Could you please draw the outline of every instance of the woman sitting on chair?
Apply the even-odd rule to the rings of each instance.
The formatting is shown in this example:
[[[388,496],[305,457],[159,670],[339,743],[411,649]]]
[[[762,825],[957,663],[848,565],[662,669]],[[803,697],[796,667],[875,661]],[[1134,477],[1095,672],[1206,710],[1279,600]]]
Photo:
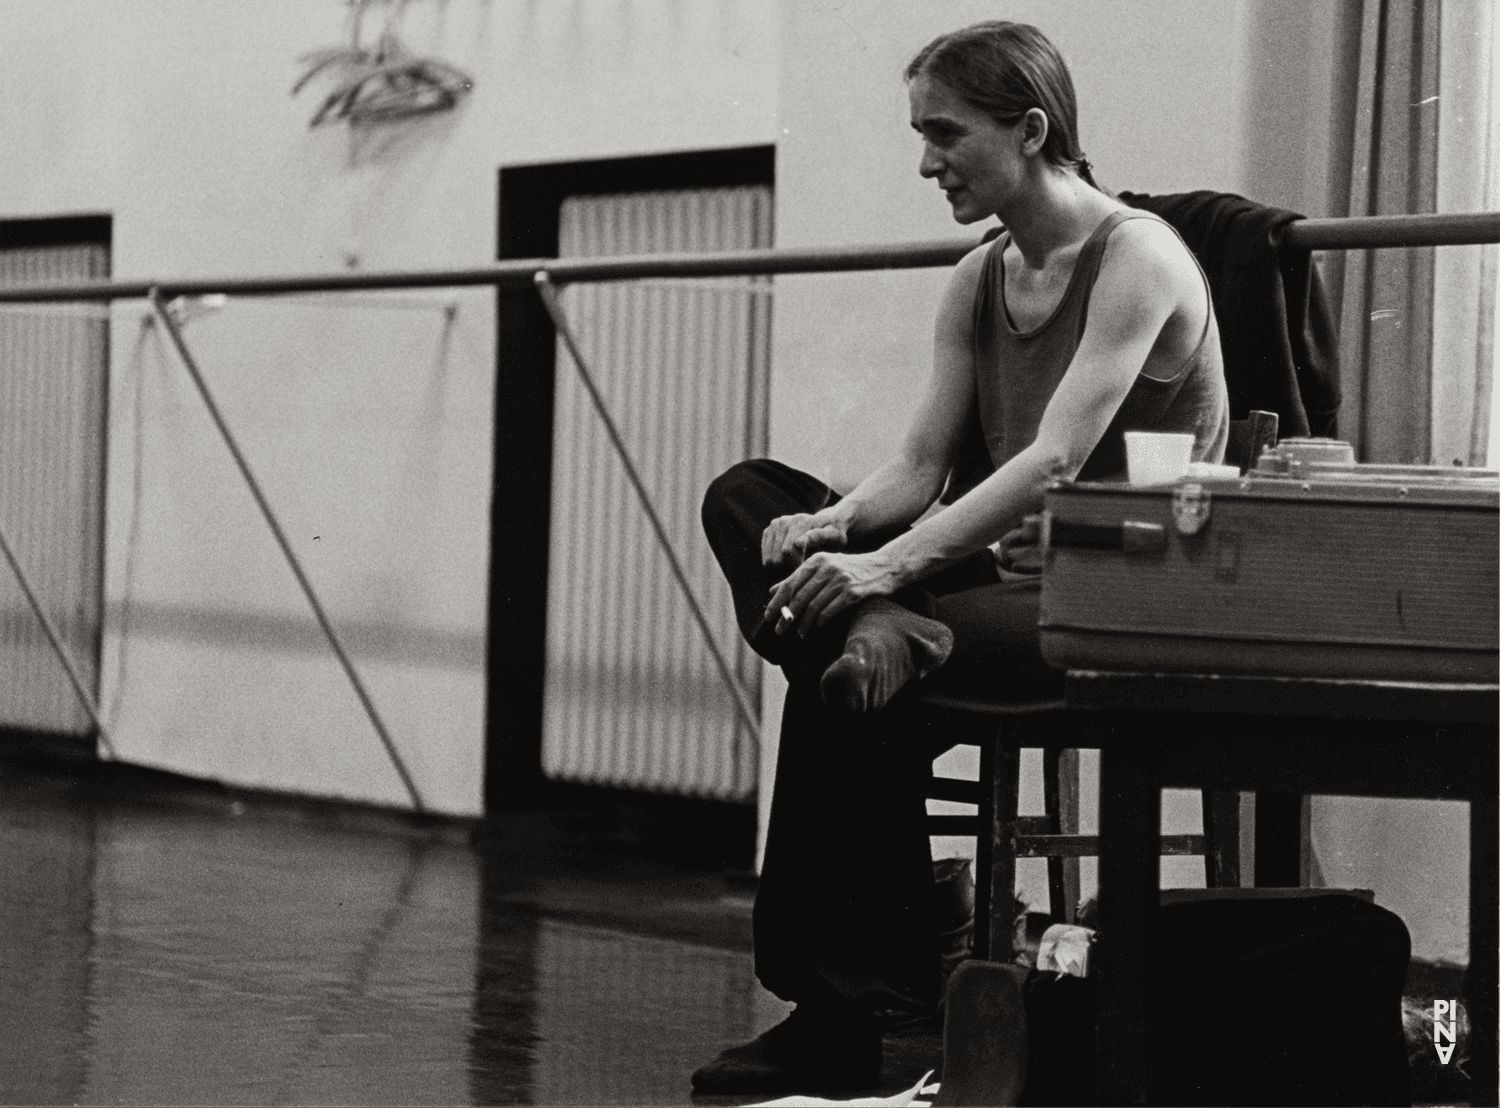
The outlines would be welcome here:
[[[910,430],[896,454],[842,499],[817,479],[765,459],[739,464],[713,483],[703,505],[704,528],[733,590],[740,627],[753,648],[789,675],[771,819],[754,919],[756,974],[770,991],[798,1006],[786,1021],[693,1074],[701,1093],[865,1088],[878,1082],[881,1057],[878,1011],[930,1012],[940,987],[924,797],[934,751],[901,690],[956,685],[1014,699],[1036,699],[1058,690],[1060,675],[1041,660],[1037,631],[1039,558],[1021,524],[1056,478],[1098,479],[1124,472],[1124,430],[1192,432],[1195,461],[1222,458],[1229,412],[1207,280],[1176,232],[1156,216],[1126,207],[1098,187],[1078,146],[1075,97],[1068,70],[1050,41],[1029,25],[989,21],[939,37],[907,67],[912,124],[923,140],[920,174],[937,182],[962,225],[998,216],[1005,231],[958,263],[938,311],[933,373]]]

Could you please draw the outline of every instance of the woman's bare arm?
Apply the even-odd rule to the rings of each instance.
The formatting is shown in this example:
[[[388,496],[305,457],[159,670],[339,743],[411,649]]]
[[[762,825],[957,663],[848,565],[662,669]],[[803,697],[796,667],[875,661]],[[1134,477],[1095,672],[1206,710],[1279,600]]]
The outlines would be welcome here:
[[[994,542],[1042,504],[1043,493],[1052,479],[1073,477],[1082,468],[1133,385],[1163,327],[1179,302],[1184,263],[1192,271],[1192,259],[1164,254],[1153,239],[1169,230],[1144,221],[1137,225],[1125,224],[1111,236],[1090,301],[1088,324],[1074,358],[1045,411],[1034,443],[945,511],[889,544],[887,548],[907,566],[902,576],[913,581],[950,560]],[[1188,274],[1195,290],[1202,286],[1195,271]]]
[[[840,549],[852,538],[912,522],[928,509],[943,489],[973,404],[972,323],[973,303],[988,244],[972,251],[959,262],[940,303],[935,329],[933,371],[917,413],[896,454],[871,473],[838,503],[816,514],[781,517],[768,526],[761,545],[765,564],[793,560],[818,549]]]
[[[868,596],[888,594],[994,542],[1040,507],[1049,481],[1074,476],[1097,445],[1134,382],[1169,318],[1188,297],[1201,297],[1201,283],[1190,257],[1173,241],[1174,251],[1154,236],[1171,232],[1146,221],[1131,221],[1111,235],[1091,297],[1088,324],[1076,354],[1044,413],[1036,441],[954,504],[872,553],[860,555],[816,554],[776,588],[768,611],[789,605],[803,631]]]

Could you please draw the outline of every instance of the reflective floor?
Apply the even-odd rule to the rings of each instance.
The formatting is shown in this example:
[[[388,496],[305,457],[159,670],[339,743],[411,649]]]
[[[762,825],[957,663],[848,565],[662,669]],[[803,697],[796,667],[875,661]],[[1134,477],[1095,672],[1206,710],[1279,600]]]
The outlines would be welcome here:
[[[75,781],[64,774],[0,767],[0,1079],[0,1102],[12,1104],[689,1104],[688,1074],[724,1046],[745,1040],[779,1020],[787,1007],[756,985],[749,950],[749,901],[715,874],[602,856],[524,830],[479,853],[451,833],[403,833],[215,795],[163,795],[130,784]],[[887,1043],[886,1086],[894,1093],[936,1064],[941,1042],[921,1035]]]

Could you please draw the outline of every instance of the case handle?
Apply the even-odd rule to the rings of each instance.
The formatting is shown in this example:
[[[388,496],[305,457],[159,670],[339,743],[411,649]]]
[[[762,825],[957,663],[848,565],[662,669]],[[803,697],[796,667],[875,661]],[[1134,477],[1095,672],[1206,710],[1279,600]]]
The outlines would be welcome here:
[[[1051,517],[1045,530],[1049,546],[1104,549],[1128,553],[1154,553],[1166,550],[1168,542],[1166,527],[1162,524],[1144,521],[1126,520],[1118,524],[1096,524],[1072,522]]]

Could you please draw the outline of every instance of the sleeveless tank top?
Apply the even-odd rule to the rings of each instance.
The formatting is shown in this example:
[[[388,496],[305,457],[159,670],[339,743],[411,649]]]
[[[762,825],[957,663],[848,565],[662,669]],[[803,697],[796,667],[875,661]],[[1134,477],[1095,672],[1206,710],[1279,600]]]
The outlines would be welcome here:
[[[942,500],[950,504],[1034,442],[1044,410],[1073,359],[1085,330],[1089,301],[1110,232],[1126,219],[1145,218],[1165,222],[1149,212],[1129,210],[1110,213],[1085,241],[1062,299],[1044,322],[1028,332],[1015,329],[1004,306],[1004,252],[1010,236],[1003,234],[990,247],[980,278],[973,311],[975,408]],[[1209,311],[1198,344],[1170,377],[1160,378],[1139,374],[1103,436],[1076,477],[1082,481],[1125,475],[1124,431],[1130,430],[1186,432],[1196,436],[1192,460],[1221,461],[1228,432],[1228,403],[1217,330],[1207,278],[1199,267]]]

